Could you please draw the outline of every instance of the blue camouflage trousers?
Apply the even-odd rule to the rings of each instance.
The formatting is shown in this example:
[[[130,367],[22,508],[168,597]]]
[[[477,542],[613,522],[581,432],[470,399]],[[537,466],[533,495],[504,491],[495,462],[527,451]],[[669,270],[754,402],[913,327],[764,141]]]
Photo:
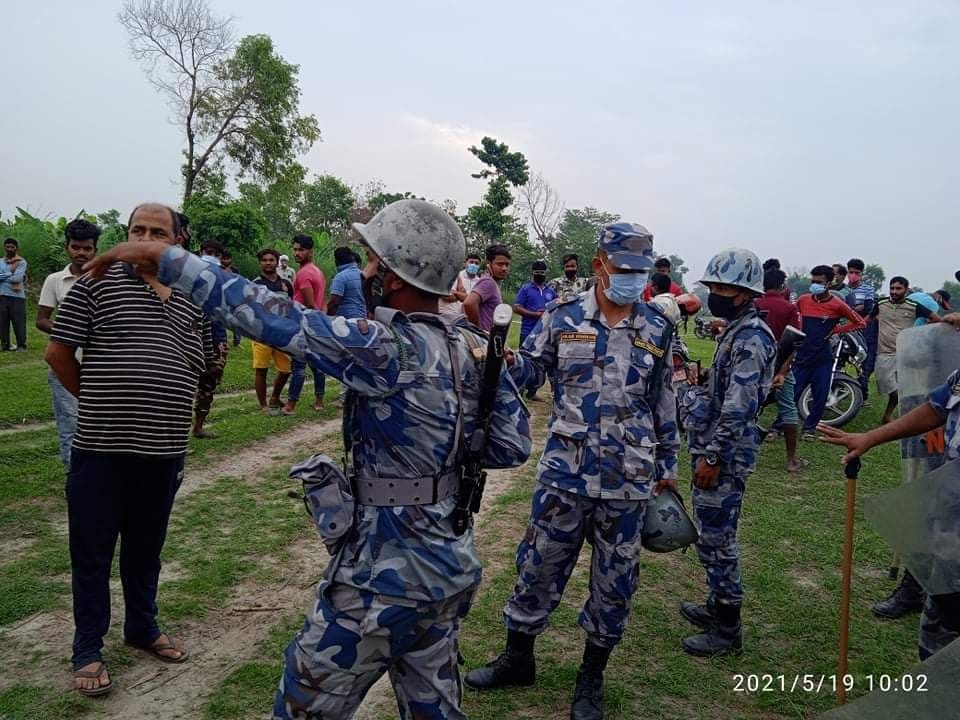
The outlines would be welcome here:
[[[960,599],[956,593],[952,596],[939,596],[940,602],[933,596],[927,595],[921,617],[918,647],[919,658],[922,662],[960,637],[960,633],[955,625],[959,621],[955,618],[952,624],[947,617],[951,607],[955,609]],[[947,606],[947,600],[952,601]]]
[[[401,720],[466,720],[460,708],[462,691],[458,663],[458,641],[460,622],[468,612],[474,589],[437,603],[420,603],[382,596],[348,586],[322,581],[318,589],[318,599],[304,625],[286,650],[284,672],[274,701],[273,718],[287,720],[345,720],[353,717],[370,688],[385,672],[389,674],[397,699]]]
[[[504,614],[507,629],[534,635],[542,633],[547,627],[550,614],[558,606],[568,580],[577,562],[584,540],[591,542],[592,550],[588,598],[579,616],[579,623],[593,644],[613,648],[620,640],[625,630],[632,597],[639,583],[639,557],[645,500],[609,500],[589,497],[538,484],[533,497],[530,523],[517,551],[518,578],[513,595],[506,604]]]
[[[700,533],[696,546],[700,561],[706,572],[706,580],[710,593],[717,598],[737,604],[743,599],[737,533],[747,472],[733,472],[725,464],[721,470],[717,486],[711,490],[701,490],[692,485],[692,497],[695,521]]]

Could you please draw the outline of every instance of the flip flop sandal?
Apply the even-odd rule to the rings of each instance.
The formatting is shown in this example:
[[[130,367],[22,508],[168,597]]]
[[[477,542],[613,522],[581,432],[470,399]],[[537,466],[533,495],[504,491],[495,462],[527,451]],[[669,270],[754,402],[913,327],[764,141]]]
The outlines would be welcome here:
[[[176,638],[168,635],[168,643],[156,644],[148,646],[142,646],[127,642],[126,644],[144,651],[152,655],[161,661],[173,664],[178,664],[186,661],[189,657],[189,653],[186,648],[176,644]],[[180,656],[175,658],[162,654],[162,651],[174,650],[180,652]]]
[[[97,688],[83,688],[75,687],[74,689],[79,693],[87,697],[95,697],[104,695],[112,691],[113,687],[113,682],[111,679],[106,685],[102,685]],[[106,664],[100,661],[96,669],[85,671],[76,669],[73,673],[74,678],[94,679],[101,677],[106,669]]]

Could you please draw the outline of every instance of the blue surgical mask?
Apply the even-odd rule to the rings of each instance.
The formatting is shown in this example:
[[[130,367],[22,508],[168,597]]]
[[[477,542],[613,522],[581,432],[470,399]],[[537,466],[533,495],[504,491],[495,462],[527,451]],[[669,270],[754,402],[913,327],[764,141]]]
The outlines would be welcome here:
[[[475,263],[468,263],[466,266],[466,270],[468,274],[475,275],[479,272],[479,265]]]
[[[817,295],[823,294],[826,290],[826,285],[819,283],[810,283],[809,287],[810,294]]]
[[[608,281],[608,287],[604,288],[604,293],[611,302],[618,305],[631,305],[639,300],[645,288],[648,278],[648,272],[633,272],[621,274],[613,274],[608,271],[604,268]]]

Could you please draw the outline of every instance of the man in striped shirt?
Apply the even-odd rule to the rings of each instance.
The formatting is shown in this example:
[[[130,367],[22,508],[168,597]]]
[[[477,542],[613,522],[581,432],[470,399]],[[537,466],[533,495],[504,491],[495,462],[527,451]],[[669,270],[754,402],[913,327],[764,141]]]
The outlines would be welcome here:
[[[72,659],[76,689],[84,695],[101,695],[113,688],[100,654],[110,620],[109,576],[117,537],[121,538],[120,571],[125,603],[124,641],[168,662],[181,662],[188,657],[183,642],[164,633],[158,628],[156,599],[161,553],[174,497],[180,485],[199,375],[212,357],[203,314],[187,297],[158,283],[153,268],[114,263],[101,280],[86,276],[77,280],[58,309],[45,358],[64,386],[79,399],[78,425],[73,444],[67,493],[75,631]],[[135,209],[129,221],[128,240],[175,242],[179,223],[176,213],[164,205],[146,204]],[[75,357],[76,348],[84,348],[82,369]]]

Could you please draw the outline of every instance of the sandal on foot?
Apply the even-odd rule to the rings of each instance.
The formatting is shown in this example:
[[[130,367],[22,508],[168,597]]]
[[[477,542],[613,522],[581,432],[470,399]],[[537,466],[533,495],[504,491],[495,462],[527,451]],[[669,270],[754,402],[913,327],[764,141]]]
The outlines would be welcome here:
[[[95,697],[104,695],[112,691],[113,687],[113,683],[110,679],[106,684],[96,688],[91,688],[73,687],[77,692],[87,697]],[[76,670],[72,673],[74,678],[95,679],[101,678],[104,674],[107,668],[104,662],[100,661],[94,670]]]
[[[182,643],[178,645],[178,638],[167,635],[167,642],[161,643],[155,642],[154,644],[147,646],[138,645],[124,641],[129,645],[149,653],[160,660],[167,663],[178,664],[187,660],[189,656],[189,652]],[[163,654],[163,651],[175,650],[181,654],[177,657],[173,657]]]

